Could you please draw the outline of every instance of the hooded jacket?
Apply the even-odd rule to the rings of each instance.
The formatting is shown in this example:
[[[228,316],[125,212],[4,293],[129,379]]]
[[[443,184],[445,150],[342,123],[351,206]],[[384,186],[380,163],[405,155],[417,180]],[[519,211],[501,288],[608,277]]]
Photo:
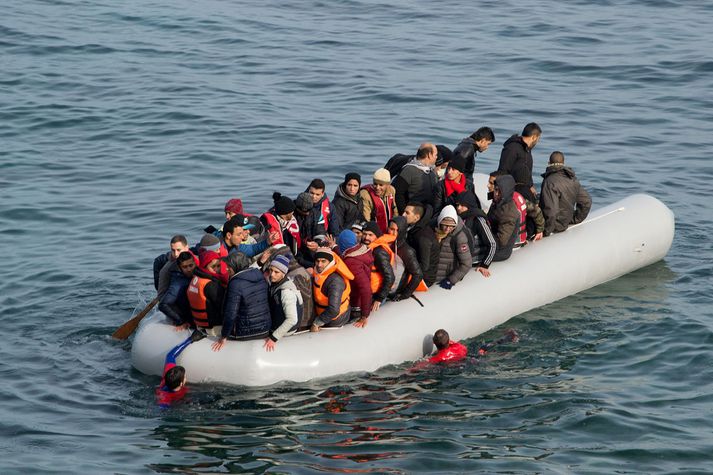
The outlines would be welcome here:
[[[407,242],[407,223],[404,217],[400,216],[391,220],[398,226],[398,234],[396,242],[396,252],[403,262],[404,267],[404,271],[399,282],[395,293],[402,299],[410,297],[423,279],[423,273],[420,266],[416,252]]]
[[[253,267],[249,267],[232,276],[229,281],[226,293],[223,309],[223,318],[222,337],[226,338],[230,336],[240,339],[253,339],[265,337],[269,334],[272,322],[268,300],[268,285],[261,271]]]
[[[374,263],[374,259],[372,251],[366,246],[361,243],[343,252],[342,259],[347,267],[352,273],[354,277],[351,283],[350,306],[359,308],[361,311],[361,317],[368,318],[370,314],[372,303],[371,280],[371,268]]]
[[[432,219],[432,208],[428,205],[423,215],[419,221],[409,228],[407,240],[408,244],[415,250],[425,283],[430,287],[436,280],[436,270],[440,248],[436,239],[434,230],[430,223]]]
[[[501,196],[499,201],[493,201],[487,215],[491,228],[497,244],[497,249],[493,261],[500,261],[505,260],[510,257],[513,248],[517,240],[520,226],[520,212],[512,199],[515,186],[515,182],[512,176],[508,175],[504,175],[495,178],[495,186],[500,190]]]
[[[439,225],[446,218],[452,218],[456,223],[456,227],[439,242],[439,253],[435,281],[440,282],[445,279],[447,279],[454,284],[460,281],[468,272],[472,266],[472,257],[467,235],[466,235],[463,222],[457,215],[455,209],[451,206],[447,206],[440,213],[437,221]]]
[[[400,210],[404,209],[408,202],[413,201],[433,206],[433,201],[438,179],[434,170],[430,167],[424,165],[419,161],[415,159],[405,165],[394,181],[396,208]]]
[[[481,267],[488,268],[492,262],[497,248],[496,241],[488,224],[486,214],[479,208],[474,206],[463,213],[460,216],[464,223],[465,228],[469,230],[473,239],[473,245],[472,249],[473,259],[473,263]]]
[[[477,155],[478,148],[475,141],[472,137],[468,136],[461,140],[461,141],[453,151],[454,157],[459,156],[465,159],[465,168],[464,172],[468,181],[472,182],[473,180],[475,158]]]
[[[344,229],[348,229],[354,222],[361,220],[363,205],[361,193],[359,192],[353,197],[349,196],[344,190],[344,184],[342,183],[337,188],[331,203],[332,209],[332,214],[331,219],[337,220],[337,224],[338,232]]]
[[[563,165],[549,165],[544,174],[542,174],[543,180],[540,199],[540,204],[545,220],[544,236],[566,230],[569,225],[581,223],[588,216],[592,203],[591,197],[578,181],[574,172],[571,168]]]
[[[512,176],[516,184],[514,191],[517,191],[529,200],[535,203],[536,199],[531,190],[533,183],[532,175],[533,165],[533,158],[530,150],[523,140],[521,136],[514,134],[504,143],[499,163],[498,170],[503,171]]]
[[[293,334],[298,328],[300,319],[302,318],[303,304],[302,296],[292,280],[286,276],[279,283],[269,285],[269,305],[272,319],[271,330],[269,337],[275,342],[284,337]]]
[[[314,303],[312,295],[312,279],[310,275],[291,253],[288,247],[284,245],[276,245],[272,256],[281,255],[285,255],[290,258],[289,269],[287,275],[292,281],[301,294],[303,305],[303,312],[298,323],[298,331],[309,329],[314,319]],[[262,271],[266,271],[268,267],[268,263],[266,263]]]

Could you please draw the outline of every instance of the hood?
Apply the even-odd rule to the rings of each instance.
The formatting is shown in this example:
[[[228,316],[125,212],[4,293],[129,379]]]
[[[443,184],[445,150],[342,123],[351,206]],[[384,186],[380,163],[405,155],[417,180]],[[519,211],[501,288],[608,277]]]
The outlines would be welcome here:
[[[512,144],[516,144],[520,146],[527,152],[528,148],[524,141],[523,142],[522,137],[516,134],[514,134],[504,142],[503,147],[504,148]]]
[[[357,198],[358,194],[353,197],[349,196],[344,190],[343,188],[344,184],[342,182],[337,188],[334,195],[333,200],[335,202],[338,197],[349,201],[355,204],[357,204]]]
[[[402,245],[406,242],[407,236],[407,230],[408,226],[406,220],[403,216],[396,216],[390,220],[397,225],[398,233],[397,240],[396,238],[397,245]]]
[[[549,165],[541,176],[545,178],[550,175],[560,172],[569,178],[576,178],[575,172],[569,167],[562,164],[555,164],[553,165]]]
[[[413,224],[409,231],[415,232],[419,230],[430,226],[431,221],[433,217],[433,210],[432,205],[425,205],[424,214],[421,218],[417,223]]]
[[[362,244],[358,244],[346,250],[345,250],[342,256],[344,258],[355,258],[369,254],[369,249],[366,245]]]
[[[515,189],[515,182],[514,178],[510,175],[503,175],[495,178],[495,187],[499,188],[502,196],[501,203],[505,203],[512,200],[513,193]]]
[[[467,136],[460,141],[457,147],[458,148],[462,146],[472,146],[477,152],[478,148],[476,142],[472,137],[468,136]]]
[[[448,205],[443,208],[440,213],[438,217],[437,222],[439,225],[446,218],[451,218],[457,224],[459,219],[457,213],[455,209],[452,205]]]
[[[211,273],[202,268],[196,267],[194,271],[194,276],[201,278],[209,279],[215,282],[220,282],[219,276],[217,274]]]

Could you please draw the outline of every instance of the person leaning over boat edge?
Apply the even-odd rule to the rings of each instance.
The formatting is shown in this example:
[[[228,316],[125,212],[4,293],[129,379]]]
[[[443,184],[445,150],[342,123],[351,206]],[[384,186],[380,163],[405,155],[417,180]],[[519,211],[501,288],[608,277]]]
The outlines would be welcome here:
[[[263,345],[266,351],[274,351],[276,344],[281,338],[292,335],[298,328],[299,322],[303,314],[303,302],[302,295],[288,275],[290,262],[289,256],[279,254],[274,256],[268,265],[267,276],[269,283],[269,304],[271,319],[271,330]]]
[[[351,290],[350,282],[354,277],[343,261],[328,248],[318,248],[315,255],[314,273],[312,277],[313,283],[313,296],[316,317],[309,331],[318,332],[323,327],[341,327],[349,320],[350,312],[349,298]]]
[[[227,265],[230,278],[225,295],[222,312],[222,325],[220,339],[212,344],[213,351],[220,351],[228,338],[239,340],[248,340],[265,338],[269,333],[272,322],[268,300],[268,284],[259,268],[251,266],[250,257],[240,252],[235,252],[224,258]]]
[[[544,174],[542,174],[543,179],[540,198],[540,206],[543,212],[545,221],[544,235],[548,236],[553,233],[563,232],[571,225],[578,224],[585,220],[589,213],[592,203],[590,195],[580,184],[573,170],[569,167],[564,165],[565,158],[563,152],[555,151],[550,156],[548,165]]]
[[[490,127],[482,127],[473,132],[469,137],[463,138],[453,151],[453,155],[461,157],[465,160],[464,172],[467,180],[473,183],[473,177],[475,169],[475,159],[478,153],[482,153],[488,150],[491,143],[495,141],[495,135]]]

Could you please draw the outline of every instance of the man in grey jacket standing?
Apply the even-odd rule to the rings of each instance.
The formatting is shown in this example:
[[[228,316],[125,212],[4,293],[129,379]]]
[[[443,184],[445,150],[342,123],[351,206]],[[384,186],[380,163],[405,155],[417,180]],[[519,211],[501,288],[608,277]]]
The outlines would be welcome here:
[[[540,206],[544,214],[545,222],[544,235],[548,236],[553,233],[565,231],[569,225],[581,223],[587,216],[591,208],[592,201],[587,191],[582,187],[571,168],[564,165],[564,153],[555,150],[550,156],[548,166],[543,176],[540,199]]]

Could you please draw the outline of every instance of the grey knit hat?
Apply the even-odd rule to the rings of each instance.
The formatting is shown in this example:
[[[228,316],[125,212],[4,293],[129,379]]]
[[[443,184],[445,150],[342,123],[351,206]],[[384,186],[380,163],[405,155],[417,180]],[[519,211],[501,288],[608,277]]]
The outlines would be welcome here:
[[[295,205],[297,209],[303,212],[309,212],[313,207],[313,203],[311,195],[307,192],[300,193],[295,201]]]
[[[208,250],[218,252],[220,249],[220,241],[215,235],[211,234],[204,234],[200,241],[199,246],[200,250]]]

